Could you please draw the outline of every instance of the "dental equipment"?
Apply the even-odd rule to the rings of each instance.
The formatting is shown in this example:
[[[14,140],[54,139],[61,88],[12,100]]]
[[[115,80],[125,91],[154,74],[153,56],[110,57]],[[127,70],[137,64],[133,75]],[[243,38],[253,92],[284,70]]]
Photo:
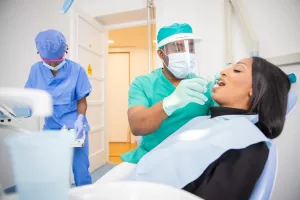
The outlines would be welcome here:
[[[79,148],[84,146],[85,140],[86,131],[84,129],[83,137],[76,139],[74,143],[71,144],[71,147],[74,147]],[[67,125],[64,125],[61,130],[63,132],[69,132],[73,134],[74,136],[75,134],[75,133],[74,129],[69,130],[66,126]]]
[[[73,150],[70,146],[73,141],[74,141],[75,135],[70,134],[59,131],[44,131],[42,132],[32,132],[29,134],[22,134],[15,136],[7,137],[5,141],[8,147],[11,158],[15,180],[17,185],[17,192],[18,200],[57,200],[68,199],[68,193],[70,186],[70,179]]]
[[[249,18],[246,13],[241,0],[227,0],[224,2],[225,14],[225,22],[227,50],[226,61],[226,65],[230,65],[230,64],[234,63],[233,57],[232,40],[232,24],[231,20],[234,12],[239,20],[244,32],[247,45],[249,51],[251,56],[259,56],[260,52],[260,42],[253,28],[250,23]],[[286,54],[278,56],[267,58],[266,59],[270,62],[280,67],[292,65],[300,63],[300,52],[293,52],[295,53]]]
[[[34,133],[2,123],[0,125],[0,162],[1,166],[0,177],[0,184],[5,189],[17,185],[19,194],[15,195],[2,197],[8,199],[14,199],[18,197],[20,199],[61,199],[67,197],[70,184],[70,180],[72,157],[72,149],[70,146],[76,134],[64,134],[60,131],[56,131],[40,132]],[[13,119],[17,120],[31,116],[30,107],[33,116],[46,117],[52,114],[52,97],[46,92],[40,90],[28,89],[0,88],[0,121],[3,122]],[[61,163],[61,168],[51,168],[53,163]],[[57,188],[57,180],[61,186]],[[55,149],[48,147],[55,146]],[[36,188],[37,192],[33,192]]]
[[[66,14],[68,10],[69,10],[72,5],[74,1],[75,0],[65,0],[63,5],[60,11],[60,12],[62,15]]]
[[[33,116],[48,116],[52,115],[52,99],[47,92],[31,89],[25,89],[5,88],[1,88],[0,91],[0,104],[4,104],[9,102],[13,102],[17,104],[29,105],[27,106],[31,108],[32,108]]]
[[[12,119],[18,121],[23,118],[29,117],[30,113],[28,107],[29,105],[32,109],[33,115],[38,116],[46,116],[52,114],[52,100],[45,91],[32,90],[28,90],[11,88],[1,88],[0,91],[0,164],[1,168],[0,173],[0,185],[5,189],[15,185],[14,179],[13,181],[12,167],[9,154],[7,148],[4,143],[5,138],[14,135],[18,135],[22,133],[28,134],[29,132],[25,130],[15,127],[8,125],[7,122],[11,122]]]

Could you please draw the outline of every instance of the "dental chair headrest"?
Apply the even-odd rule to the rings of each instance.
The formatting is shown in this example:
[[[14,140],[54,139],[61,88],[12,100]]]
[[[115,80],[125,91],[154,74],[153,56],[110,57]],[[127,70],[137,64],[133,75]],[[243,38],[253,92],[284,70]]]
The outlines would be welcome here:
[[[287,110],[286,114],[291,113],[289,112],[293,109],[297,102],[298,97],[297,94],[297,89],[296,84],[297,78],[295,74],[293,73],[291,74],[288,75],[288,76],[290,80],[291,84],[291,88],[288,95],[288,99]]]

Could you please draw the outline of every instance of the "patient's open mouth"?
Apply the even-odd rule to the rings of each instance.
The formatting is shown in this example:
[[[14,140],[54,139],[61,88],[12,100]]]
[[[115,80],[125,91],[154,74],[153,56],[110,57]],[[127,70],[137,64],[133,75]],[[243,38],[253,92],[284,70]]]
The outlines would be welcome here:
[[[225,86],[225,83],[221,80],[219,80],[217,84],[219,86]]]

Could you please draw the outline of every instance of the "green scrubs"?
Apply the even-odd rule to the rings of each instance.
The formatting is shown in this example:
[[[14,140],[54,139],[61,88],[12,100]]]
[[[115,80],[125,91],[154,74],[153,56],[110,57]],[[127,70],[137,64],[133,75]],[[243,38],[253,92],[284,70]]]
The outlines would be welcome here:
[[[164,140],[173,133],[189,121],[194,118],[198,116],[203,116],[209,114],[209,108],[212,103],[210,92],[209,90],[205,95],[209,99],[205,105],[201,105],[194,103],[189,103],[183,108],[177,110],[163,122],[159,128],[154,132],[145,136],[143,136],[141,144],[139,147],[122,155],[121,158],[124,162],[138,163],[141,158]],[[130,86],[129,91],[128,98],[129,108],[136,106],[144,106],[149,108],[161,101],[166,97],[172,94],[176,88],[165,76],[162,71],[162,68],[160,68],[155,70],[150,74],[137,77]],[[191,76],[187,77],[191,79]]]

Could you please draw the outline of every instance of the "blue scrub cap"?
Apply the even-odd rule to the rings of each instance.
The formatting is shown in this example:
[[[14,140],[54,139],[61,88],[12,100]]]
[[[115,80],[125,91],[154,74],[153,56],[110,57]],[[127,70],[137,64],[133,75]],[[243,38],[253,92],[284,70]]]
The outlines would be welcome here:
[[[59,59],[63,57],[66,51],[67,47],[66,40],[62,33],[56,30],[47,30],[39,33],[38,34],[35,39],[36,45],[37,50],[42,58],[46,60],[55,60]]]
[[[198,41],[202,40],[201,39],[193,35],[193,31],[191,26],[189,24],[185,23],[181,24],[177,23],[174,23],[173,25],[167,26],[162,27],[159,31],[157,37],[158,48],[160,49],[165,45],[171,42],[177,41],[179,40],[192,39]]]

